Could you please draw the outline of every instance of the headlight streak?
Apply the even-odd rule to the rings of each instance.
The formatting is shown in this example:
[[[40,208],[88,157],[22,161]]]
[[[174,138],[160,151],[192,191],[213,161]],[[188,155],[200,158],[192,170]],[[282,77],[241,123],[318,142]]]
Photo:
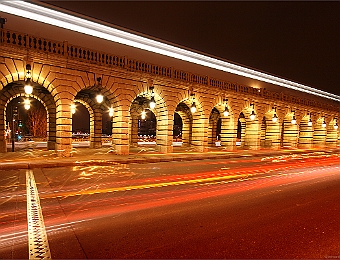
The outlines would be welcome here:
[[[297,83],[274,76],[257,71],[204,55],[183,49],[153,40],[126,32],[107,26],[80,18],[27,2],[19,1],[9,1],[0,3],[0,7],[1,11],[44,23],[82,33],[144,50],[186,61],[211,68],[250,78],[299,91],[334,100],[340,102],[340,96],[316,89]]]
[[[175,181],[162,182],[163,178],[156,177],[158,187],[163,189],[152,189],[154,183],[145,183],[138,189],[131,189],[131,186],[125,186],[126,189],[116,193],[116,196],[111,196],[112,192],[115,193],[112,189],[101,189],[99,193],[92,190],[88,190],[83,194],[78,195],[90,195],[88,196],[78,196],[84,200],[75,200],[65,201],[62,206],[68,221],[64,223],[60,223],[62,219],[59,214],[61,211],[50,203],[45,203],[43,210],[49,214],[44,214],[44,216],[47,234],[53,234],[67,231],[70,228],[74,229],[81,228],[81,223],[87,221],[109,216],[116,216],[131,211],[145,210],[145,209],[205,199],[217,196],[223,196],[261,188],[262,187],[279,187],[322,177],[330,174],[335,175],[339,173],[339,155],[334,155],[321,160],[326,166],[318,166],[318,161],[314,158],[307,158],[304,164],[297,163],[295,159],[292,162],[276,163],[262,167],[261,170],[247,169],[234,169],[228,170],[223,173],[215,172],[221,175],[212,176],[210,181],[205,181],[199,182],[197,178],[204,180],[210,179],[206,177],[214,172],[197,174],[195,179],[187,179],[183,184],[181,180],[175,180],[179,176],[169,176]],[[25,226],[23,225],[16,228],[17,232],[12,233],[10,228],[0,229],[0,236],[5,239],[5,243],[9,243],[12,236],[16,239],[11,241],[15,244],[24,243],[25,235]],[[55,198],[47,192],[39,193],[41,200]],[[223,179],[223,174],[229,173],[231,177],[239,174],[240,178]],[[20,224],[24,219],[23,214],[17,216]],[[107,191],[107,196],[92,196],[95,194],[105,194]],[[302,171],[297,169],[301,166],[306,169]],[[150,181],[147,179],[140,179],[137,181]],[[167,186],[160,186],[163,182]],[[73,190],[72,196],[76,198]],[[75,226],[78,222],[80,226]],[[281,190],[275,190],[276,193]],[[63,194],[67,196],[71,194]]]
[[[122,186],[105,188],[100,188],[83,190],[73,191],[61,191],[57,194],[44,194],[40,199],[54,198],[58,198],[63,199],[68,197],[88,195],[92,195],[96,194],[117,192],[148,189],[153,188],[159,188],[172,186],[196,184],[205,183],[207,184],[213,182],[226,180],[233,179],[238,179],[243,182],[246,177],[259,175],[264,174],[268,174],[273,171],[287,170],[291,168],[298,167],[311,167],[319,165],[319,160],[310,159],[309,163],[289,165],[286,163],[270,165],[263,166],[260,170],[255,170],[251,168],[240,170],[229,171],[224,173],[214,172],[205,173],[200,175],[190,174],[187,176],[181,176],[181,180],[178,180],[178,176],[169,176],[168,178],[156,179],[161,181],[159,182],[147,183],[135,185]],[[151,179],[138,179],[131,182],[149,182]],[[124,183],[127,184],[132,181],[126,181],[124,182],[119,182],[122,184]],[[328,163],[329,163],[333,160],[331,157]],[[337,159],[334,163],[338,163]],[[107,185],[113,185],[108,183]],[[327,160],[328,158],[324,159]]]

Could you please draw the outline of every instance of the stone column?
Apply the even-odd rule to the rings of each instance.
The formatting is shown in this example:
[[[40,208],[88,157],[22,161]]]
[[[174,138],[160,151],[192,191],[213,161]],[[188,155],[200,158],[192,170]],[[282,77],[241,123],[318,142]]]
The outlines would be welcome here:
[[[58,155],[58,156],[67,157],[71,156],[72,148],[72,121],[70,107],[71,101],[68,99],[61,99],[57,102],[56,115],[56,121],[57,125],[56,130],[56,151]]]
[[[222,116],[221,121],[221,145],[224,149],[229,150],[233,150],[236,146],[236,140],[237,126],[237,122],[233,124],[230,123],[230,119],[228,118],[223,118]]]
[[[208,151],[207,147],[208,143],[208,138],[206,129],[208,129],[209,125],[208,119],[201,119],[197,116],[194,116],[193,122],[192,133],[192,141],[191,143],[195,150],[195,151],[200,152],[204,152]]]
[[[102,113],[100,109],[99,108],[95,108],[93,112],[93,123],[93,127],[91,127],[90,140],[90,148],[101,148],[102,146]]]
[[[114,114],[112,128],[112,137],[113,147],[116,152],[116,154],[123,155],[128,155],[129,153],[129,120],[129,109],[128,105],[122,105],[116,109]]]
[[[5,135],[6,133],[5,114],[4,108],[2,106],[0,109],[0,153],[6,153],[7,151],[7,149],[6,144],[7,146],[6,137]]]
[[[172,116],[167,116],[169,117],[164,116],[160,116],[160,118],[157,123],[157,135],[156,133],[158,150],[162,153],[171,153],[173,152],[173,148],[172,144],[173,140],[173,116],[174,114],[172,112]]]

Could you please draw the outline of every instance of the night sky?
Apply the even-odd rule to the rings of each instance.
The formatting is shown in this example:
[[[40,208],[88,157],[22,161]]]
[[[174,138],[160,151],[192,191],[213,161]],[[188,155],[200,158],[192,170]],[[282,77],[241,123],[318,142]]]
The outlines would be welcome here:
[[[261,2],[229,1],[220,1],[216,2],[206,1],[150,1],[146,2],[140,1],[43,1],[54,5],[148,35],[195,50],[219,57],[225,60],[262,71],[335,94],[340,95],[340,1],[326,2],[304,1],[300,2],[288,1],[284,2],[270,1]]]

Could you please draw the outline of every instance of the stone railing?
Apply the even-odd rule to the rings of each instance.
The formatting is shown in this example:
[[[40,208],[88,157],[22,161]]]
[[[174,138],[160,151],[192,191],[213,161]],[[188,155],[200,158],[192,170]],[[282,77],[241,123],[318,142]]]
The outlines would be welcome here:
[[[225,91],[235,92],[255,96],[260,96],[275,101],[281,101],[287,103],[291,103],[295,105],[301,105],[320,108],[333,111],[339,112],[339,107],[332,105],[328,103],[305,99],[290,95],[271,91],[264,89],[259,89],[235,83],[196,74],[180,70],[174,68],[151,64],[146,62],[136,60],[123,56],[119,56],[68,44],[66,41],[62,42],[54,41],[22,33],[4,29],[0,29],[0,43],[3,45],[20,47],[57,55],[61,55],[65,57],[70,57],[76,60],[104,66],[114,66],[128,71],[135,72],[146,73],[195,84],[204,85],[208,87],[215,87]]]

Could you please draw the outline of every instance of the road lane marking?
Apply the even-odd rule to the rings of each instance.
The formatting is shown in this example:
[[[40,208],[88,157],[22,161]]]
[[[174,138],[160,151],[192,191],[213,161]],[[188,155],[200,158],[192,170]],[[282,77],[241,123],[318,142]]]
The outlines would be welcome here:
[[[27,211],[28,229],[29,255],[29,259],[51,259],[51,255],[45,227],[41,208],[40,201],[37,188],[32,170],[26,170],[26,182],[27,204]]]

